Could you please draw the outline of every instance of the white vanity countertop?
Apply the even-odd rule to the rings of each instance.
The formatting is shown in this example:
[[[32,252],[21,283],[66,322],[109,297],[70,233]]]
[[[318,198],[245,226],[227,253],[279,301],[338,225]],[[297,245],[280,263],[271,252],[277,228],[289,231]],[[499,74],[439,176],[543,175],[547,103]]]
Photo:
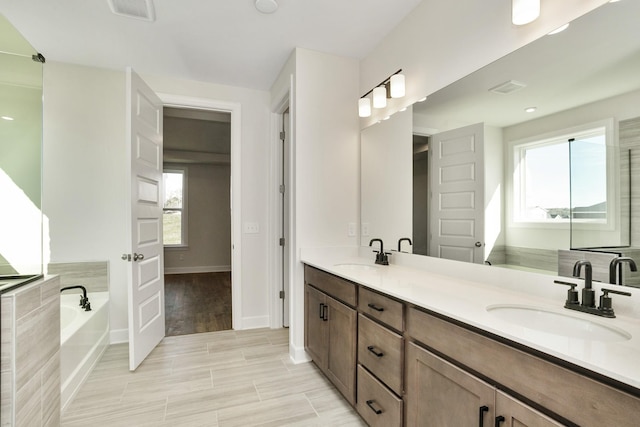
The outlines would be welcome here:
[[[618,314],[615,320],[563,309],[567,288],[553,283],[555,277],[529,274],[476,265],[468,266],[462,263],[460,268],[478,272],[472,279],[439,274],[412,266],[393,265],[393,256],[389,266],[375,266],[373,254],[366,258],[359,255],[357,250],[334,250],[303,249],[301,256],[302,262],[378,291],[545,353],[640,389],[640,318]],[[537,308],[587,320],[595,324],[623,331],[632,337],[627,340],[605,342],[589,339],[589,332],[584,333],[585,338],[568,337],[540,331],[508,322],[487,311],[487,307],[495,305],[518,305]],[[541,283],[534,291],[529,291],[530,287],[511,283],[506,286],[489,284],[483,276],[483,270],[506,276],[510,282],[522,276],[524,284],[533,278]],[[579,284],[578,291],[583,287],[580,279],[558,278]],[[615,310],[617,301],[627,297],[613,295],[613,305]],[[640,292],[633,288],[633,299],[640,299]],[[437,260],[428,262],[444,262],[451,266],[451,261]],[[353,266],[353,264],[368,265],[372,268]],[[548,289],[550,296],[544,295]],[[596,299],[601,294],[597,290]]]

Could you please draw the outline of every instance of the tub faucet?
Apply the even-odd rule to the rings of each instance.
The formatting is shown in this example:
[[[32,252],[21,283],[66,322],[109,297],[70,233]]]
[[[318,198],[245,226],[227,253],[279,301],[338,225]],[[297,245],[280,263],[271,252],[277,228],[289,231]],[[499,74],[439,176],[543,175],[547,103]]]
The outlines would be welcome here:
[[[398,252],[402,252],[401,249],[401,244],[403,241],[407,241],[409,245],[412,245],[412,243],[411,239],[407,237],[403,237],[398,240]]]
[[[613,259],[610,263],[609,268],[609,284],[617,284],[617,279],[619,270],[618,266],[623,263],[628,263],[629,265],[630,271],[634,272],[638,271],[637,266],[635,262],[632,258],[628,257],[624,257],[620,256],[622,257],[617,257]],[[619,285],[623,285],[621,276]]]
[[[376,252],[376,257],[375,264],[385,265],[389,265],[388,258],[389,253],[384,252],[383,243],[382,239],[377,238],[375,238],[370,240],[369,246],[372,246],[374,242],[379,242],[380,244],[380,250],[378,251],[373,251]]]
[[[83,293],[80,297],[80,302],[79,306],[83,308],[86,311],[91,311],[91,306],[87,296],[87,292],[85,287],[81,285],[73,285],[75,286],[70,286],[61,288],[60,291],[61,293],[66,290],[75,289],[81,289]]]
[[[595,307],[595,292],[592,288],[592,266],[590,262],[586,260],[579,260],[574,264],[573,273],[573,277],[580,277],[580,272],[583,265],[585,269],[584,287],[582,291],[582,306],[589,307]]]

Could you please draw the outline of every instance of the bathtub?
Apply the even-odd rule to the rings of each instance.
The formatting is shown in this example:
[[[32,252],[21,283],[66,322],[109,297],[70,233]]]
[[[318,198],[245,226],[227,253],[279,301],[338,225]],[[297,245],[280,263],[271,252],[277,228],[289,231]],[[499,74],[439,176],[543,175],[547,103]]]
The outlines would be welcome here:
[[[64,293],[60,295],[61,306],[60,310],[61,336],[60,359],[61,393],[61,410],[65,409],[71,401],[82,384],[108,346],[108,328],[109,322],[108,311],[108,292],[92,292],[87,295],[93,310],[86,312],[79,305],[79,293]]]

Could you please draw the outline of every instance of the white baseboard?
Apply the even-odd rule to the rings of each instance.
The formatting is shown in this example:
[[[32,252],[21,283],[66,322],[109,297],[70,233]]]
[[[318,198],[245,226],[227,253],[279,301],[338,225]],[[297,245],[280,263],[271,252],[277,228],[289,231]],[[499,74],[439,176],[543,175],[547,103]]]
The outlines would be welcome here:
[[[233,329],[243,330],[263,328],[270,328],[270,316],[256,316],[254,317],[242,317],[240,326]]]
[[[291,361],[295,364],[306,363],[312,360],[304,349],[304,347],[297,347],[290,343],[289,346],[289,354]]]
[[[109,338],[110,336],[109,343],[111,344],[128,343],[129,340],[128,329],[124,328],[126,329],[111,330],[110,333]]]
[[[204,266],[182,267],[173,267],[164,269],[164,274],[180,274],[201,273],[220,272],[224,272],[231,271],[231,265],[224,265],[220,266]]]

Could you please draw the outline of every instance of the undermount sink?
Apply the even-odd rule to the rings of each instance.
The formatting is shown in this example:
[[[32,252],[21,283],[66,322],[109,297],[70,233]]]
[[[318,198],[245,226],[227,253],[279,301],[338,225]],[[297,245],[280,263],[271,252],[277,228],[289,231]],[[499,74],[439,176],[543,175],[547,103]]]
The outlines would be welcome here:
[[[576,316],[571,313],[565,313],[561,311],[554,311],[538,307],[522,305],[492,305],[485,308],[489,313],[504,321],[521,326],[527,329],[543,332],[554,335],[591,341],[610,342],[630,340],[631,336],[628,332],[613,326],[605,325],[597,321],[593,321]]]
[[[334,267],[338,267],[342,269],[350,270],[355,271],[374,271],[378,269],[378,266],[368,264],[352,263],[342,263],[338,264],[334,264]]]

